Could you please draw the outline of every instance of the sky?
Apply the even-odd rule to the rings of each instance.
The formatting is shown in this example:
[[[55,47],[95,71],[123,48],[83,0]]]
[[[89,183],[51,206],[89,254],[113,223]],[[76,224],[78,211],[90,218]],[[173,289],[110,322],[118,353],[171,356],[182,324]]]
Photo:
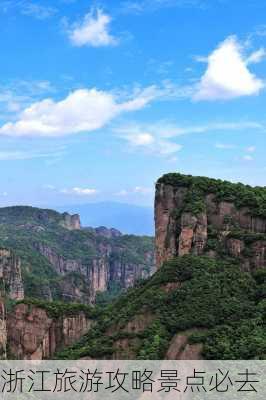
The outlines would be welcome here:
[[[154,183],[163,173],[174,172],[207,176],[256,185],[266,185],[265,135],[266,131],[266,2],[259,0],[110,0],[97,1],[74,0],[2,0],[0,4],[0,48],[2,59],[0,66],[0,206],[19,204],[50,206],[105,201],[114,201],[149,206],[153,205]]]

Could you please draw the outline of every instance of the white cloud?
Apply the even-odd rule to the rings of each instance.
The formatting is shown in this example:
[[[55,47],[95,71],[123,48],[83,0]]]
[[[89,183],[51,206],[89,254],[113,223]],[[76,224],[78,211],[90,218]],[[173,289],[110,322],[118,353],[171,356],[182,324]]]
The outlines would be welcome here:
[[[234,131],[250,129],[259,130],[265,130],[265,126],[260,123],[251,121],[237,122],[222,122],[208,123],[204,125],[180,126],[176,124],[165,121],[160,121],[153,124],[143,124],[133,123],[125,125],[115,129],[115,132],[121,139],[126,140],[131,148],[137,150],[141,149],[148,152],[160,155],[168,156],[176,153],[182,149],[181,145],[174,142],[172,139],[181,136],[189,134],[201,134],[216,131]],[[233,148],[234,146],[229,144],[217,143],[215,147],[223,149],[228,148]]]
[[[245,161],[252,161],[253,159],[254,158],[250,155],[244,155],[243,158]]]
[[[221,149],[234,149],[235,147],[235,145],[223,143],[217,143],[215,146],[216,148]]]
[[[147,132],[142,132],[144,133],[138,133],[130,135],[127,136],[127,140],[130,141],[128,142],[134,146],[146,146],[151,144],[154,143],[155,139],[151,134]]]
[[[256,147],[254,146],[250,146],[245,150],[250,153],[254,153],[256,151]]]
[[[154,191],[154,189],[149,187],[139,186],[134,187],[136,188],[126,190],[124,189],[120,190],[119,192],[115,193],[115,196],[118,196],[123,197],[135,195],[137,194],[144,195],[144,196],[152,194]]]
[[[42,136],[53,137],[92,131],[103,127],[114,118],[123,113],[141,109],[154,99],[160,95],[160,91],[157,91],[156,87],[152,86],[137,92],[134,98],[130,98],[123,102],[119,102],[113,94],[95,89],[80,89],[72,92],[64,99],[57,102],[49,98],[34,103],[25,109],[19,114],[17,122],[8,122],[0,127],[0,135],[13,136]]]
[[[247,64],[258,63],[264,59],[266,55],[266,52],[264,48],[260,48],[260,49],[252,53],[246,60],[246,62]]]
[[[36,18],[42,20],[49,18],[53,16],[57,13],[57,9],[53,7],[48,6],[44,6],[36,3],[25,1],[21,1],[20,3],[21,13],[24,15],[31,16]]]
[[[147,152],[152,153],[159,155],[168,155],[173,154],[181,150],[182,146],[173,142],[168,139],[179,135],[179,128],[168,124],[160,123],[152,125],[144,125],[133,123],[116,129],[116,133],[117,133],[119,137],[127,141],[131,148],[136,149],[142,149]]]
[[[63,189],[62,188],[61,193],[73,195],[84,196],[91,196],[96,194],[99,192],[95,189],[91,188],[86,188],[74,187],[70,189]]]
[[[69,37],[72,44],[77,47],[86,46],[98,47],[114,45],[118,43],[118,40],[109,33],[109,26],[111,21],[111,17],[103,12],[100,8],[95,11],[93,10],[86,14],[83,20],[72,27],[69,31]]]
[[[141,195],[146,195],[152,193],[153,193],[154,189],[149,187],[137,186],[134,189],[134,193],[143,194]]]
[[[235,36],[230,36],[215,49],[208,57],[208,64],[207,69],[196,88],[196,91],[193,96],[194,100],[206,100],[231,99],[236,97],[253,95],[257,94],[263,89],[265,85],[263,81],[255,76],[248,68],[248,64],[260,61],[265,55],[264,50],[260,49],[259,51],[252,53],[249,57],[245,57],[242,44],[240,44]]]
[[[0,11],[6,13],[10,11],[17,11],[17,10],[23,15],[29,16],[38,19],[43,20],[49,18],[53,16],[57,13],[58,10],[54,7],[46,5],[41,5],[36,2],[28,0],[2,0],[0,6]]]
[[[184,8],[188,7],[189,8],[204,8],[208,5],[206,0],[137,0],[139,1],[131,0],[125,0],[121,5],[121,9],[122,13],[136,14],[140,14],[148,12],[153,12],[159,10],[163,8],[170,8],[175,7]]]
[[[0,100],[1,112],[6,114],[10,114],[17,113],[37,99],[42,95],[56,91],[55,89],[49,81],[34,81],[20,80],[16,79],[9,82],[0,83]]]

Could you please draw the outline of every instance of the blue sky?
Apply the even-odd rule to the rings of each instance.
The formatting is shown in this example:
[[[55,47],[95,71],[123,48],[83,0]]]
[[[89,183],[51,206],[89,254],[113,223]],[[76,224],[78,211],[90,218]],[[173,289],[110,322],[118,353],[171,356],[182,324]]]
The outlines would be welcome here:
[[[173,171],[214,177],[256,185],[266,185],[265,139],[266,119],[265,115],[266,91],[266,3],[260,0],[170,0],[114,1],[55,0],[51,1],[2,0],[0,6],[0,47],[2,58],[0,66],[0,164],[1,172],[0,205],[23,204],[50,206],[111,200],[142,205],[152,205],[154,182],[164,173]]]

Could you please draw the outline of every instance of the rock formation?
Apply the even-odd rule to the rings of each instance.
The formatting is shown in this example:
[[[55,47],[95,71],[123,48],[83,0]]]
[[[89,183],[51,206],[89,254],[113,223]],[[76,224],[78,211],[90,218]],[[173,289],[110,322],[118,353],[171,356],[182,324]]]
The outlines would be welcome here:
[[[208,188],[208,178],[194,178],[177,174],[170,174],[161,178],[156,185],[155,206],[156,252],[156,264],[158,269],[163,262],[175,256],[182,256],[186,254],[201,255],[206,254],[214,258],[218,253],[224,253],[230,256],[238,258],[245,270],[266,267],[266,219],[264,215],[256,215],[253,207],[248,207],[248,197],[246,203],[238,204],[236,185],[226,182],[211,180]],[[255,189],[238,184],[247,197],[253,195],[256,202]],[[223,187],[229,188],[235,196],[231,194],[222,196]],[[215,188],[211,185],[215,182]],[[259,193],[263,193],[263,187]],[[204,188],[202,182],[206,184]]]
[[[70,214],[66,212],[62,214],[63,220],[62,218],[61,225],[65,228],[71,230],[80,230],[81,228],[80,218],[78,214],[70,215]]]
[[[9,358],[29,360],[49,359],[53,356],[55,352],[63,348],[72,344],[88,331],[92,323],[91,319],[87,317],[85,313],[81,311],[72,316],[64,315],[57,317],[50,316],[46,310],[37,306],[21,303],[16,306],[12,313],[8,314],[7,321],[7,333],[9,352]]]
[[[79,215],[61,214],[55,211],[30,207],[17,206],[15,207],[0,208],[0,242],[7,248],[11,248],[20,258],[23,279],[25,283],[24,289],[26,297],[33,297],[50,300],[61,300],[70,302],[93,303],[98,292],[126,289],[134,284],[137,280],[145,278],[153,273],[155,264],[153,238],[130,235],[124,235],[116,229],[109,229],[104,227],[94,228],[81,228]],[[10,290],[14,292],[10,297],[20,298],[19,293],[14,293],[24,288],[18,287],[18,283],[11,275]]]
[[[21,262],[20,258],[15,255],[11,250],[4,249],[0,249],[0,280],[2,287],[1,292],[2,290],[2,296],[7,296],[13,300],[20,300],[24,298],[24,288],[22,280],[21,271]]]

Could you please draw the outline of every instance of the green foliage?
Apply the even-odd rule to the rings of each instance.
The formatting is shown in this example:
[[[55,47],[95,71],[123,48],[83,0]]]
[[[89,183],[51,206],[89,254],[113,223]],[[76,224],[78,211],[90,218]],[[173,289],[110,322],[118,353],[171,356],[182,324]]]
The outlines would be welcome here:
[[[96,304],[103,306],[115,300],[118,296],[118,295],[122,293],[123,289],[119,283],[117,282],[110,282],[109,286],[107,291],[102,292],[98,292],[96,295]]]
[[[130,235],[125,235],[108,238],[97,234],[92,230],[87,229],[77,230],[69,230],[64,228],[64,215],[52,210],[46,210],[30,207],[19,206],[15,207],[0,208],[0,247],[12,249],[22,260],[22,273],[26,296],[43,299],[48,298],[47,293],[52,295],[53,300],[60,300],[65,299],[62,293],[61,285],[63,282],[62,278],[47,258],[40,254],[40,247],[47,249],[58,257],[64,260],[74,261],[80,264],[84,270],[84,274],[92,268],[93,260],[102,256],[101,249],[107,247],[112,249],[110,256],[110,263],[132,264],[139,267],[145,273],[149,274],[152,262],[146,256],[147,252],[153,254],[154,244],[154,238],[145,236],[141,237]],[[64,279],[68,279],[72,284],[76,284],[79,290],[89,294],[89,288],[88,279],[78,272],[75,278],[72,274],[66,274]]]
[[[203,343],[205,357],[221,359],[226,358],[259,358],[265,355],[264,346],[266,345],[265,306],[264,300],[258,296],[258,291],[265,283],[263,274],[254,278],[248,273],[242,271],[237,263],[231,260],[227,261],[215,260],[203,257],[184,256],[165,263],[161,269],[147,281],[132,289],[117,299],[113,304],[108,307],[93,329],[77,344],[57,355],[60,358],[79,358],[83,356],[111,358],[114,351],[114,344],[119,334],[124,332],[128,322],[140,315],[152,316],[151,322],[141,331],[132,333],[141,343],[135,351],[136,358],[147,359],[158,359],[163,358],[172,337],[179,332],[197,332],[188,340]],[[252,332],[254,333],[256,346],[252,344]],[[165,290],[168,284],[172,285],[172,290]]]
[[[52,318],[56,319],[63,316],[76,316],[79,312],[83,312],[87,317],[93,319],[97,319],[101,313],[101,308],[97,307],[94,307],[78,303],[74,303],[52,302],[47,302],[36,299],[25,298],[26,299],[13,303],[13,306],[17,304],[24,304],[41,308],[47,311],[47,314]]]
[[[252,215],[266,218],[266,187],[253,187],[239,183],[235,183],[204,177],[196,177],[189,175],[184,175],[177,173],[171,173],[163,176],[158,180],[157,185],[164,184],[173,186],[175,188],[183,187],[188,189],[187,196],[185,203],[185,209],[196,214],[200,212],[204,209],[204,196],[211,193],[214,194],[217,202],[224,201],[233,202],[237,208],[247,207]]]

